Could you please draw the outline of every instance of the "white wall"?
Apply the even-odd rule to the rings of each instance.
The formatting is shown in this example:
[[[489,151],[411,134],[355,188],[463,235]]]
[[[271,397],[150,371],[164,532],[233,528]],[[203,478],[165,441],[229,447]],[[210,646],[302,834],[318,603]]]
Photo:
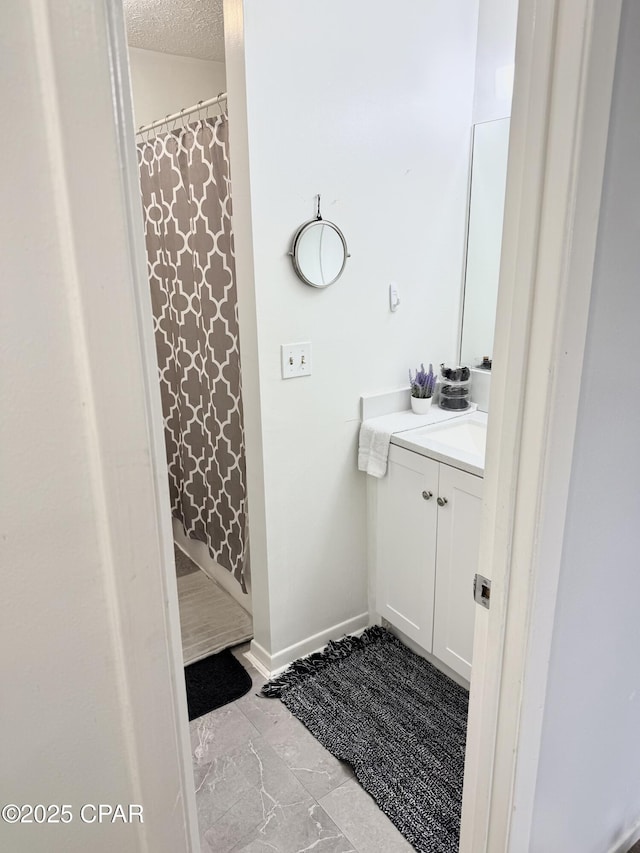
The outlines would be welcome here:
[[[249,498],[256,638],[266,651],[275,655],[315,634],[337,633],[366,618],[365,480],[355,469],[360,394],[406,385],[408,367],[455,358],[462,267],[477,20],[476,3],[402,0],[383,16],[373,14],[367,0],[299,4],[293,0],[228,0],[225,6],[226,49],[234,184],[234,224],[238,265],[250,485]],[[307,287],[295,277],[287,252],[295,229],[314,214],[314,194],[322,193],[323,216],[336,222],[344,232],[352,255],[342,278],[326,291]],[[313,342],[313,376],[285,381],[280,378],[280,344],[306,340]],[[403,305],[395,315],[388,310],[388,285],[393,280],[399,287]],[[243,141],[233,115],[241,116],[245,74],[248,135]],[[257,345],[245,333],[255,310]],[[259,575],[269,580],[258,596]],[[259,608],[268,606],[270,619],[262,619]]]
[[[511,115],[512,78],[515,49],[518,0],[481,0],[479,13],[476,60],[476,75],[473,117],[474,123],[493,120]]]
[[[640,820],[640,787],[637,780],[640,763],[640,619],[638,615],[640,534],[640,456],[637,445],[640,428],[640,397],[638,390],[640,291],[637,274],[640,269],[640,162],[636,153],[640,131],[640,101],[637,96],[637,82],[640,75],[640,4],[627,1],[624,6],[612,113],[598,245],[573,465],[538,775],[531,852],[600,853],[613,849]]]
[[[0,412],[0,560],[2,579],[0,642],[2,697],[0,704],[0,804],[70,804],[74,818],[70,823],[10,825],[0,820],[0,849],[33,853],[56,850],[68,853],[155,850],[173,853],[190,849],[185,813],[196,811],[187,784],[188,733],[184,692],[174,705],[173,692],[183,690],[175,585],[168,587],[170,551],[162,546],[153,460],[161,458],[153,421],[147,421],[142,360],[149,357],[152,332],[138,329],[135,292],[122,165],[118,160],[104,9],[79,0],[57,0],[31,4],[10,0],[0,6],[0,95],[15,127],[3,145],[8,164],[0,186],[0,241],[2,393]],[[79,809],[84,804],[140,803],[145,809],[145,825],[83,824]],[[164,525],[166,544],[170,527],[167,510]]]
[[[200,100],[210,98],[226,90],[225,67],[224,63],[204,60],[130,47],[129,58],[136,127],[148,123],[196,103]]]

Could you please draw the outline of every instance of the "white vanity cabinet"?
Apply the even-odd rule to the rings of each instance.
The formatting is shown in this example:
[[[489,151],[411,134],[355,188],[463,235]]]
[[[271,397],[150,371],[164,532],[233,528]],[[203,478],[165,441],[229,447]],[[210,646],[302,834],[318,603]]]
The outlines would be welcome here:
[[[438,510],[436,499],[438,493],[439,463],[420,455],[392,445],[390,449],[387,475],[377,482],[376,562],[377,566],[376,598],[378,613],[428,651],[432,651],[436,560],[436,538]]]
[[[439,494],[446,504],[438,509],[436,552],[436,576],[433,643],[433,654],[466,679],[470,681],[476,604],[473,597],[473,583],[478,561],[483,479],[445,464],[439,463]]]
[[[475,607],[473,596],[473,581],[477,568],[483,479],[415,452],[391,445],[387,475],[376,482],[376,611],[419,645],[466,679],[470,679]]]

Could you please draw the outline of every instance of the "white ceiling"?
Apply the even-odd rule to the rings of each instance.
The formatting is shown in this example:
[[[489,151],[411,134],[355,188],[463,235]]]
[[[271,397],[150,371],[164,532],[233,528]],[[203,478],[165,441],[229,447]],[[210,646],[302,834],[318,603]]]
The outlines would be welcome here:
[[[124,6],[129,46],[207,60],[224,61],[224,40],[222,0],[124,0]]]

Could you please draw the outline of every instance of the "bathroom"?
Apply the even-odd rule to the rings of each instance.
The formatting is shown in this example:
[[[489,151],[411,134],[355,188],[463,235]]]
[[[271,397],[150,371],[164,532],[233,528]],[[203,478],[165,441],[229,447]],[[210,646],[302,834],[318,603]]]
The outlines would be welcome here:
[[[188,537],[174,517],[176,545],[253,616],[253,642],[235,656],[253,673],[271,674],[343,635],[357,634],[392,611],[376,605],[375,486],[355,465],[361,418],[408,407],[407,371],[423,362],[476,365],[492,352],[518,3],[513,0],[421,4],[406,3],[402,13],[378,18],[362,3],[309,5],[281,2],[232,4],[221,5],[193,6],[191,16],[146,11],[144,2],[125,3],[136,127],[141,127],[228,91],[227,99],[137,134],[140,146],[207,114],[216,121],[227,112],[232,185],[251,561],[250,580],[245,590],[216,565],[207,546]],[[331,287],[309,287],[297,276],[289,254],[297,227],[316,218],[319,208],[322,218],[338,225],[346,244],[344,270]],[[287,763],[287,750],[310,749],[308,774],[327,773],[330,785],[309,788],[320,799],[350,780],[350,773],[310,744],[308,735],[270,733],[271,745]],[[245,717],[228,708],[192,721],[200,746],[197,769],[211,760],[215,719],[228,727],[278,717],[260,701],[243,698]],[[297,342],[308,346],[310,371],[284,382],[282,350]],[[474,381],[472,400],[487,412],[490,375],[487,370]],[[418,641],[417,649],[468,688],[469,667],[456,672]],[[392,828],[381,822],[388,844],[407,844]],[[474,615],[471,568],[466,612]],[[402,621],[387,621],[409,645]],[[242,12],[244,40],[235,37]],[[372,838],[361,837],[358,843],[371,850]],[[305,69],[292,80],[291,67]],[[398,585],[408,567],[398,567]],[[359,796],[348,783],[347,796]]]
[[[638,709],[640,457],[636,448],[640,397],[630,393],[629,366],[639,363],[638,198],[640,6],[632,0],[519,0],[514,64],[514,8],[501,4],[402,0],[390,10],[361,0],[297,3],[293,0],[226,0],[223,9],[193,0],[128,4],[138,18],[145,7],[156,28],[151,43],[128,45],[123,2],[10,0],[0,6],[0,87],[7,124],[0,237],[3,289],[2,521],[0,555],[3,576],[0,847],[21,853],[256,851],[357,853],[416,849],[442,853],[627,853],[640,842]],[[217,132],[216,161],[227,283],[231,280],[228,181],[231,176],[238,330],[223,342],[234,360],[235,394],[217,404],[218,388],[201,393],[203,404],[234,413],[235,437],[245,438],[245,525],[236,524],[235,565],[215,541],[195,541],[171,515],[205,510],[224,490],[175,505],[153,310],[161,306],[148,261],[150,222],[166,222],[148,202],[137,149],[154,157],[193,124]],[[475,250],[484,272],[497,258],[474,225],[483,132],[509,120],[509,147],[494,347],[484,338],[466,350]],[[180,587],[195,578],[225,592],[245,612],[248,639],[186,665]],[[472,379],[472,409],[455,418],[430,398],[409,397],[408,370],[486,358],[493,364]],[[187,670],[220,656],[246,680],[241,692],[191,716]],[[309,288],[295,237],[302,225],[343,247],[344,270],[331,286]],[[192,598],[204,628],[220,625],[198,592]],[[208,697],[231,682],[225,675],[199,680]],[[208,461],[222,463],[217,445],[197,437]],[[214,370],[201,376],[216,385],[221,349],[213,335]],[[183,309],[187,274],[173,307]],[[109,814],[117,820],[86,821],[86,814]],[[366,436],[386,453],[374,460]],[[486,420],[486,457],[478,460]]]

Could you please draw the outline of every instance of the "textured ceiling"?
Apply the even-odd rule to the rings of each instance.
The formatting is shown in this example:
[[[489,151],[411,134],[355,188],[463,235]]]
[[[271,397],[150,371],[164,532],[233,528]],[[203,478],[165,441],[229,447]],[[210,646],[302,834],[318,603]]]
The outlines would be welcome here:
[[[129,46],[209,60],[224,61],[224,40],[222,0],[124,0],[124,6]]]

